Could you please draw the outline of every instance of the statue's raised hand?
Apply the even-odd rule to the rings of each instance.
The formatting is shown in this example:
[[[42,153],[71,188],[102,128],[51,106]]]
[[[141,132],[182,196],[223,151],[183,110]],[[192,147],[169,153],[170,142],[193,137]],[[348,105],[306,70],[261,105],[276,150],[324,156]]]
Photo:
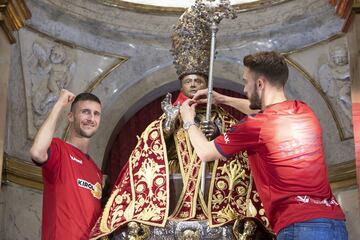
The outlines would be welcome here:
[[[220,134],[219,128],[217,126],[214,122],[210,121],[201,121],[200,124],[200,128],[201,130],[204,134],[209,140],[212,140]]]
[[[175,123],[179,114],[180,104],[179,102],[176,106],[173,106],[171,102],[172,98],[172,94],[168,92],[164,99],[161,103],[161,108],[165,114],[166,118],[164,122],[163,123],[163,129],[166,136],[174,130]]]

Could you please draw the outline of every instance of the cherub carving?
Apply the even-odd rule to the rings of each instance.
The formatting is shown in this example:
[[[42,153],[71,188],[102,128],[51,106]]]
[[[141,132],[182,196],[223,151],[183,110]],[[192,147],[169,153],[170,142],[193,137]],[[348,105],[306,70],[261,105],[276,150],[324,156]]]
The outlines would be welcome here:
[[[321,65],[318,71],[319,82],[324,92],[330,97],[334,99],[341,108],[345,115],[351,120],[351,87],[350,74],[348,60],[348,53],[347,48],[345,44],[338,44],[330,47],[329,50],[328,63]]]
[[[61,89],[67,87],[73,78],[75,70],[75,61],[66,50],[63,46],[57,44],[46,48],[39,42],[35,41],[32,45],[32,51],[29,59],[27,63],[31,74],[31,96],[33,112],[34,112],[33,118],[35,127],[38,128],[42,123],[48,111],[56,101]]]

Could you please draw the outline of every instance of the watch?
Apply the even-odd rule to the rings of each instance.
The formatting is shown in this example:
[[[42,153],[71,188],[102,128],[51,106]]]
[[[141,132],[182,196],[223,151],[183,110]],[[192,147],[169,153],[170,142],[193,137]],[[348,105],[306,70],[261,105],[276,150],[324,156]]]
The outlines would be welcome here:
[[[183,127],[185,131],[189,131],[187,130],[193,125],[197,126],[196,125],[196,123],[192,121],[187,121],[183,123]]]

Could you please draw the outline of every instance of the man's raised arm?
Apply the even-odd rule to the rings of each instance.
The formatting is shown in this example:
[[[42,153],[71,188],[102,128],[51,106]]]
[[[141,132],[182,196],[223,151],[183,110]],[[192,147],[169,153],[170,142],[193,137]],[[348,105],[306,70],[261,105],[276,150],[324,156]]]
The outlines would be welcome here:
[[[48,158],[48,154],[47,152],[52,140],[54,133],[55,133],[56,125],[60,115],[65,107],[69,105],[75,98],[74,94],[67,90],[62,89],[58,100],[55,104],[50,113],[46,119],[37,133],[30,151],[31,156],[34,161],[40,164],[44,163]]]
[[[216,105],[222,104],[225,105],[230,106],[245,114],[251,114],[258,113],[258,110],[253,110],[249,108],[250,103],[249,100],[245,99],[227,96],[219,93],[215,91],[212,92],[213,103]],[[207,89],[203,89],[198,91],[197,92],[193,98],[197,103],[206,103],[207,101]]]

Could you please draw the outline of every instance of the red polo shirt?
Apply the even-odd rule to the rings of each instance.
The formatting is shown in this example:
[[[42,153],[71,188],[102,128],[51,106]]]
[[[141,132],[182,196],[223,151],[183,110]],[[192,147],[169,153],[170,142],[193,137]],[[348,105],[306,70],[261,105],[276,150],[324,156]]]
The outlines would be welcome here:
[[[101,212],[100,200],[102,189],[102,175],[99,169],[90,157],[77,148],[57,138],[54,138],[49,149],[49,158],[42,166],[42,170],[44,183],[43,202],[42,239],[51,240],[60,239],[58,240],[71,239],[75,240],[84,239],[89,239],[89,234],[94,224]]]
[[[269,106],[262,112],[245,118],[237,125],[229,131],[215,139],[215,146],[222,155],[227,156],[243,150],[247,150],[251,169],[257,189],[274,232],[278,232],[283,228],[293,223],[318,218],[345,219],[344,215],[339,205],[331,192],[324,158],[321,127],[312,110],[304,103],[300,101],[287,101]]]

